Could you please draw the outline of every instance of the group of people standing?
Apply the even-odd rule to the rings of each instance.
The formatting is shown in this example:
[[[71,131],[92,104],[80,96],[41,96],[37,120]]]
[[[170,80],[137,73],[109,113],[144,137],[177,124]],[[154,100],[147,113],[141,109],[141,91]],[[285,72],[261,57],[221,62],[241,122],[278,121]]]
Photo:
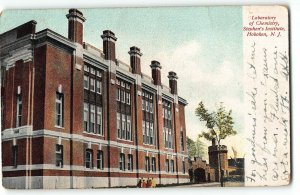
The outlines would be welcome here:
[[[146,179],[148,180],[141,178],[139,181],[137,186],[140,188],[154,188],[156,187],[156,183],[154,179],[152,178],[148,179],[150,178]]]

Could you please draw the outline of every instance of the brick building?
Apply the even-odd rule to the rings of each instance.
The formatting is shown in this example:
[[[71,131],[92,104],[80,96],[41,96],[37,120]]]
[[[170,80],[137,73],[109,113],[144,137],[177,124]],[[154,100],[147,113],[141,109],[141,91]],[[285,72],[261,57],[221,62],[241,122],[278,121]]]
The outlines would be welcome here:
[[[228,162],[227,152],[228,153],[227,147],[226,145],[222,145],[218,146],[215,139],[212,140],[212,145],[208,147],[209,160],[209,164],[211,168],[215,169],[215,178],[218,182],[221,176],[221,172],[222,170],[224,174],[223,176],[226,177],[229,175]],[[221,170],[220,169],[221,167]]]
[[[117,59],[115,50],[117,38],[113,32],[105,30],[101,36],[103,40],[103,51],[83,41],[83,34],[84,16],[79,10],[71,9],[67,15],[68,27],[68,39],[48,29],[36,32],[36,21],[30,21],[0,35],[1,72],[2,144],[2,156],[3,186],[9,188],[81,188],[104,187],[135,186],[140,178],[155,178],[157,184],[165,184],[189,182],[186,141],[185,110],[186,101],[177,95],[177,76],[175,72],[169,72],[169,87],[161,84],[161,71],[162,67],[158,61],[151,61],[152,77],[142,74],[142,67],[140,59],[142,54],[139,48],[134,46],[129,49],[130,66]]]

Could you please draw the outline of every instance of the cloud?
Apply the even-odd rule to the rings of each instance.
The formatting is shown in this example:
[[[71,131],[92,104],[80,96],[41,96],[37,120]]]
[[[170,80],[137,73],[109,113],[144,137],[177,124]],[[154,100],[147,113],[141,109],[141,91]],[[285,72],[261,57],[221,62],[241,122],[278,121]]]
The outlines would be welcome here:
[[[178,75],[178,87],[179,95],[186,99],[189,103],[186,109],[186,119],[187,135],[194,139],[206,128],[204,123],[201,123],[195,115],[195,109],[201,100],[209,110],[215,110],[218,103],[222,101],[226,108],[233,110],[233,116],[235,120],[235,127],[239,133],[243,131],[243,84],[243,69],[237,64],[235,64],[235,60],[225,59],[221,60],[221,63],[211,63],[215,61],[201,55],[202,53],[203,47],[199,41],[194,40],[192,41],[186,42],[173,49],[160,51],[155,54],[153,59],[157,59],[161,64],[163,68],[162,73],[162,77],[163,83],[167,84],[168,82],[167,75],[169,70],[175,71]],[[228,138],[225,142],[231,150],[232,146],[236,148],[241,148],[239,143],[241,134]],[[209,146],[210,142],[205,143]],[[242,149],[239,153],[243,154]],[[232,151],[228,151],[231,155]]]

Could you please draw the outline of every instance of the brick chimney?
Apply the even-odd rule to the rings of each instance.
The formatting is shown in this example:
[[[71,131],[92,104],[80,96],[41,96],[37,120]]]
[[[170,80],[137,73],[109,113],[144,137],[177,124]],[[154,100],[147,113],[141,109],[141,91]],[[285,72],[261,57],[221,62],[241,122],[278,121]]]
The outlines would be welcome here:
[[[212,140],[212,146],[216,146],[216,139],[214,137]]]
[[[140,48],[136,47],[137,46],[132,46],[131,48],[130,46],[130,51],[128,52],[130,55],[130,65],[132,69],[132,73],[137,74],[141,74],[141,65],[140,58],[142,55],[141,51],[140,53]]]
[[[101,35],[101,37],[103,40],[103,51],[105,56],[104,56],[106,60],[116,61],[115,47],[115,43],[117,40],[114,33],[113,32],[109,30],[105,30],[104,32],[103,30],[103,35]]]
[[[154,84],[157,85],[161,85],[161,68],[162,68],[159,62],[154,60],[150,62],[152,63],[151,64],[150,66],[152,70],[152,79],[154,80]]]
[[[83,43],[83,22],[85,21],[85,17],[84,19],[82,12],[76,9],[69,9],[69,14],[66,15],[69,21],[68,24],[68,38],[73,41],[82,45]]]
[[[170,71],[168,75],[169,81],[169,86],[171,90],[172,95],[173,94],[177,94],[177,80],[178,78],[176,73],[172,71]]]

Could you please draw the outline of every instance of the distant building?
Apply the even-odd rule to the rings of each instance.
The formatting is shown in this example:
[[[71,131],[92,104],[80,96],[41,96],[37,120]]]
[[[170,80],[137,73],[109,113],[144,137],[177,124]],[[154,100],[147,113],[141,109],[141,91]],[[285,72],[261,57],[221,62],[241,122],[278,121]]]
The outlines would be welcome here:
[[[200,157],[194,157],[193,159],[189,159],[189,169],[190,181],[194,183],[205,182],[211,182],[215,181],[219,182],[219,168],[224,171],[224,177],[237,176],[244,176],[244,158],[240,158],[228,159],[227,156],[228,151],[227,150],[227,146],[223,145],[217,146],[215,140],[212,140],[212,146],[208,147],[209,160],[209,164],[206,163],[206,160],[204,160]]]
[[[136,186],[140,178],[154,178],[157,184],[189,183],[186,141],[185,108],[187,101],[178,95],[177,86],[177,76],[175,72],[169,71],[169,86],[162,84],[161,79],[161,64],[156,60],[151,61],[152,77],[142,74],[141,58],[142,54],[139,48],[134,46],[129,49],[130,64],[125,64],[116,58],[116,46],[117,38],[111,30],[105,30],[101,36],[103,40],[103,51],[83,41],[85,16],[78,10],[70,9],[67,15],[68,23],[68,39],[48,29],[36,32],[36,21],[30,21],[0,35],[1,84],[2,116],[2,156],[3,186],[7,188],[82,188]]]
[[[207,162],[200,157],[195,157],[192,159],[190,159],[190,167],[189,171],[190,177],[191,182],[196,183],[207,182],[211,182],[216,181],[215,174],[215,169],[210,167],[210,165],[206,163]]]
[[[215,139],[213,139],[212,142],[212,146],[209,146],[208,148],[209,160],[209,166],[215,169],[215,175],[216,181],[219,181],[221,171],[219,171],[221,166],[221,170],[224,171],[224,177],[225,177],[229,175],[228,164],[227,152],[228,154],[227,146],[223,145],[218,146],[216,143]]]

